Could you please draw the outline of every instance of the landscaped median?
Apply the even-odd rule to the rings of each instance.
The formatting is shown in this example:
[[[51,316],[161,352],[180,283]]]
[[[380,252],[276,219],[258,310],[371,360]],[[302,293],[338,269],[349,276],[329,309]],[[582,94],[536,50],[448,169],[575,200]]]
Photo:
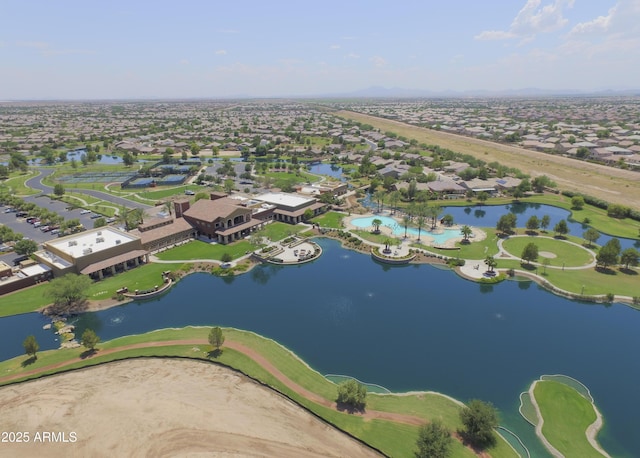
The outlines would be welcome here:
[[[141,335],[124,337],[100,344],[98,353],[90,357],[81,358],[83,349],[52,350],[40,353],[34,363],[24,364],[28,357],[22,356],[0,363],[0,386],[46,375],[127,358],[144,357],[183,357],[211,361],[233,368],[278,391],[332,424],[380,450],[389,456],[413,456],[419,426],[423,422],[439,419],[453,431],[461,427],[458,415],[460,404],[451,399],[436,393],[419,393],[396,396],[369,394],[367,398],[367,410],[362,414],[350,414],[336,410],[334,401],[336,397],[336,385],[312,369],[290,351],[273,341],[249,332],[230,329],[224,329],[226,340],[222,352],[215,357],[210,354],[211,346],[207,343],[208,327],[160,330]],[[494,457],[512,457],[518,455],[500,438],[497,445],[488,451]],[[475,452],[458,441],[454,441],[452,457],[473,457]]]

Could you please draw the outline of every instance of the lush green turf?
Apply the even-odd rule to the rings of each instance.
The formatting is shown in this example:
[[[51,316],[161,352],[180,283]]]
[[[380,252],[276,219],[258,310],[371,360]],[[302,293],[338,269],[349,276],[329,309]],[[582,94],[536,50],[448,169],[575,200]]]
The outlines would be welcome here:
[[[43,283],[36,286],[20,290],[13,293],[3,295],[0,304],[0,317],[32,312],[37,310],[45,306],[51,302],[48,299],[44,294],[49,284]]]
[[[534,395],[538,403],[542,417],[544,421],[542,433],[553,446],[566,456],[571,457],[603,457],[600,453],[593,449],[587,440],[585,433],[588,426],[595,421],[596,415],[591,402],[582,396],[574,389],[564,384],[554,381],[538,381],[534,389]]]
[[[91,286],[88,293],[90,300],[97,300],[108,299],[115,295],[116,290],[126,286],[130,291],[150,289],[157,285],[162,285],[162,271],[173,271],[185,268],[184,264],[171,264],[149,263],[133,269],[108,277],[101,281],[94,282]]]
[[[261,236],[269,238],[272,241],[278,241],[297,233],[305,229],[305,226],[298,226],[276,221],[265,225],[257,234]]]
[[[460,248],[458,251],[446,250],[430,247],[423,247],[435,253],[447,256],[456,256],[465,259],[477,260],[486,258],[488,256],[494,256],[499,252],[497,244],[498,239],[496,230],[492,228],[479,228],[486,233],[486,239],[479,241],[475,241],[475,239],[470,239],[470,243],[456,242],[456,246]]]
[[[275,388],[331,423],[348,432],[391,456],[412,456],[418,432],[416,427],[379,420],[365,421],[359,416],[347,414],[317,405],[303,398],[285,386],[247,356],[225,347],[222,353],[214,359],[219,363],[232,367]],[[33,364],[23,367],[24,356],[0,363],[0,374],[16,373],[70,360],[75,360],[73,367],[82,367],[103,362],[138,356],[177,356],[208,360],[209,345],[196,345],[155,347],[138,350],[130,350],[102,356],[99,352],[93,357],[82,360],[77,360],[83,349],[71,349],[42,352]],[[255,334],[231,329],[225,329],[226,338],[240,342],[257,350],[296,383],[329,399],[334,399],[336,395],[336,386],[310,368],[290,351],[273,341],[265,339]],[[369,408],[420,416],[426,419],[441,418],[453,429],[458,425],[457,414],[459,407],[456,403],[443,397],[426,393],[421,395],[403,396],[370,396]],[[98,348],[106,349],[143,342],[180,339],[201,339],[205,342],[209,328],[190,328],[161,330],[141,335],[125,337],[99,344]],[[495,457],[514,457],[514,453],[502,440],[497,447],[489,451]],[[455,441],[452,447],[452,457],[473,457],[472,452]]]
[[[179,186],[167,188],[149,188],[155,190],[151,191],[140,191],[136,193],[142,198],[149,200],[160,200],[169,197],[177,195],[184,195],[185,190],[190,190],[196,192],[210,192],[211,189],[201,186],[193,184]]]
[[[503,247],[506,251],[515,256],[520,257],[526,245],[530,243],[535,243],[538,247],[539,252],[547,252],[555,254],[556,258],[547,258],[550,266],[555,266],[578,267],[587,265],[594,261],[594,257],[587,250],[564,241],[546,237],[532,236],[527,236],[523,237],[514,237],[504,240]],[[546,258],[539,256],[536,262],[541,263]]]
[[[340,229],[342,228],[342,221],[346,215],[336,212],[330,211],[311,219],[311,221],[318,224],[322,227]]]
[[[38,172],[34,170],[29,170],[25,173],[17,172],[11,173],[9,178],[1,182],[0,183],[0,192],[7,191],[13,195],[26,196],[40,193],[40,191],[26,186],[25,182],[38,174]]]
[[[311,174],[304,172],[295,173],[281,172],[266,172],[266,177],[274,179],[274,186],[279,188],[283,188],[292,187],[299,183],[314,182],[319,181],[320,177],[316,175]]]
[[[216,260],[221,260],[223,254],[228,253],[235,259],[245,255],[248,252],[253,251],[258,248],[245,240],[241,240],[227,245],[217,244],[211,244],[197,240],[185,244],[165,251],[157,255],[160,260],[205,260],[209,259]]]

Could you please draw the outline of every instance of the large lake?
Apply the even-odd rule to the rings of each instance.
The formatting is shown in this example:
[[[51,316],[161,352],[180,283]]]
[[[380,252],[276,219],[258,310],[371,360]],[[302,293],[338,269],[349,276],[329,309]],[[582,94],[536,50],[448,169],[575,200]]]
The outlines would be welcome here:
[[[76,322],[78,334],[87,326],[95,330],[103,340],[160,328],[190,325],[223,325],[249,330],[274,339],[294,351],[320,373],[348,374],[366,382],[381,384],[393,391],[436,390],[465,401],[475,398],[491,401],[501,410],[502,424],[517,432],[536,456],[548,456],[535,438],[534,431],[517,413],[519,395],[539,375],[561,373],[577,378],[590,388],[607,424],[600,437],[603,446],[614,456],[640,456],[640,436],[637,432],[637,408],[640,404],[640,368],[635,351],[640,347],[640,313],[622,305],[605,306],[573,302],[553,295],[530,283],[507,282],[491,287],[465,281],[452,272],[424,265],[389,268],[373,262],[369,256],[345,250],[335,241],[319,240],[325,252],[318,261],[297,267],[263,266],[229,280],[202,273],[186,277],[162,298],[83,315]],[[0,358],[4,359],[24,353],[21,344],[27,334],[34,333],[43,349],[58,346],[50,332],[41,330],[44,319],[35,313],[0,319]]]

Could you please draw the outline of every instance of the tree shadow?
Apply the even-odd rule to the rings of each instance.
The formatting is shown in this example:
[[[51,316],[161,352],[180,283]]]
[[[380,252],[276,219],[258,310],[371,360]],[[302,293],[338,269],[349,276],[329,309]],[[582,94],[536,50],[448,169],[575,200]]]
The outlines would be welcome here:
[[[595,269],[598,272],[607,275],[615,275],[617,274],[615,270],[611,268],[608,267],[596,266]]]
[[[95,355],[98,351],[97,349],[87,349],[80,354],[80,358],[82,359],[86,359],[91,357]]]
[[[638,272],[632,269],[628,268],[621,267],[619,270],[621,273],[628,275],[635,276],[639,275]]]
[[[564,235],[554,235],[554,237],[553,238],[557,240],[567,240],[567,237]]]
[[[33,364],[37,361],[37,356],[33,355],[35,356],[32,356],[22,362],[21,365],[23,368]]]
[[[484,453],[488,447],[489,448],[493,447],[497,443],[495,435],[492,435],[483,441],[474,440],[466,431],[459,429],[455,432],[457,432],[462,441],[463,445],[470,447],[476,455],[480,455]]]
[[[537,268],[537,266],[533,264],[522,262],[521,261],[520,266],[524,269],[530,271],[535,271]]]
[[[350,414],[354,414],[358,413],[363,414],[365,411],[365,406],[361,405],[355,405],[350,403],[338,402],[337,403],[337,410],[341,412],[345,412]]]
[[[217,348],[208,352],[207,355],[209,358],[213,358],[215,359],[221,356],[223,352],[223,350],[219,348]]]

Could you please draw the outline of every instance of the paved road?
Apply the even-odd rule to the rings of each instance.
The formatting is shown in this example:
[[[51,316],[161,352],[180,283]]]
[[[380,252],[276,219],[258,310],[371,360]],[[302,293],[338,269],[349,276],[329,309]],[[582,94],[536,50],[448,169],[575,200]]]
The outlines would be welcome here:
[[[153,207],[152,206],[133,201],[125,198],[114,196],[105,192],[94,190],[75,188],[67,188],[76,192],[80,192],[105,201],[110,202],[119,207],[124,205],[128,208],[140,208],[145,210]],[[34,189],[40,190],[45,193],[52,193],[53,188],[42,183],[42,179],[50,175],[54,172],[54,169],[48,168],[38,168],[40,175],[27,180],[26,185]]]

